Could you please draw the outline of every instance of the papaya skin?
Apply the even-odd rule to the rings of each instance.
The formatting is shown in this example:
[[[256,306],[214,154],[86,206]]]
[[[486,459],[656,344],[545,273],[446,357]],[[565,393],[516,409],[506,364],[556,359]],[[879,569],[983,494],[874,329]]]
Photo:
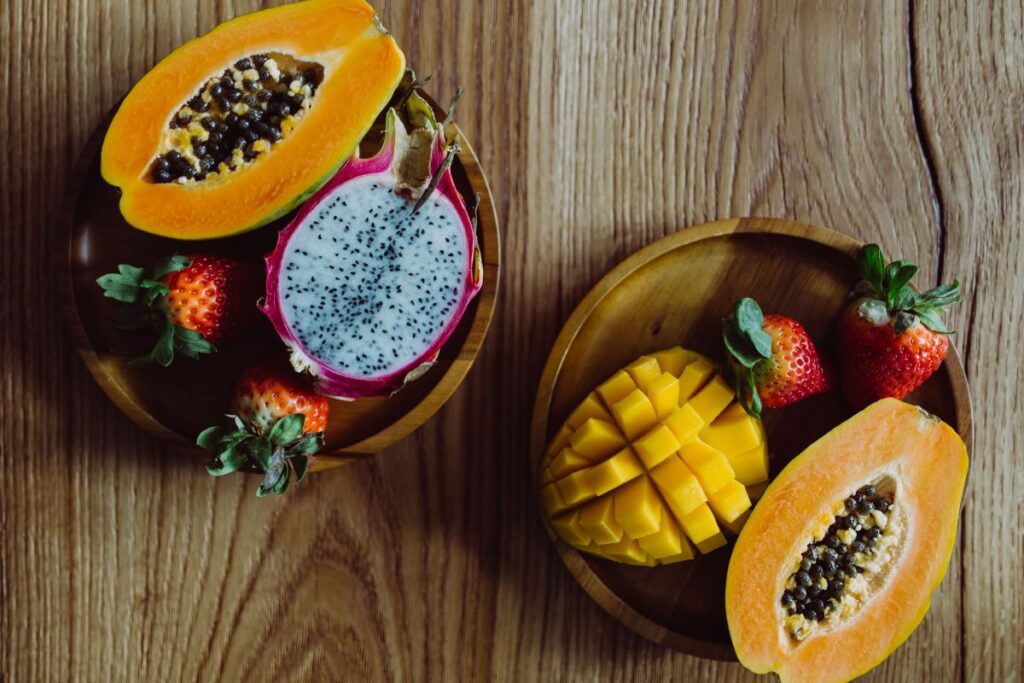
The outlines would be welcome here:
[[[847,681],[874,668],[905,642],[927,613],[933,594],[946,573],[956,536],[956,529],[968,467],[967,449],[952,428],[916,407],[891,399],[880,400],[840,425],[795,458],[768,487],[736,542],[726,579],[726,613],[735,651],[742,665],[757,673],[776,672],[782,681]],[[831,518],[832,506],[857,489],[882,474],[897,481],[896,505],[902,509],[905,539],[882,585],[852,614],[830,630],[813,633],[800,643],[791,640],[782,627],[781,585],[818,524]]]
[[[224,237],[255,229],[287,214],[321,187],[347,161],[390,98],[404,73],[405,59],[392,38],[382,30],[372,8],[363,0],[309,0],[237,17],[174,50],[141,79],[123,101],[108,130],[101,155],[101,172],[106,181],[121,191],[120,209],[127,222],[140,230],[175,239],[194,240]],[[186,184],[150,182],[149,175],[152,162],[159,153],[160,140],[174,114],[211,77],[242,57],[271,51],[322,64],[325,75],[309,111],[289,135],[253,163],[213,181]]]

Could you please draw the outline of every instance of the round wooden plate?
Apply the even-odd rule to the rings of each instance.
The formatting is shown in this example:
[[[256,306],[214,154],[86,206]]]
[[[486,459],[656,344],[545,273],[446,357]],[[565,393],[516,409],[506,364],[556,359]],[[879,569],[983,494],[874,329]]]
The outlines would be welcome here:
[[[782,313],[800,320],[829,355],[829,334],[848,291],[857,278],[854,259],[861,245],[857,241],[828,229],[783,220],[748,218],[722,221],[684,230],[661,240],[631,256],[605,276],[583,300],[562,329],[542,375],[532,420],[531,449],[535,481],[544,449],[569,413],[598,383],[640,355],[679,344],[721,361],[720,324],[740,296],[754,296],[766,311]],[[548,530],[566,566],[588,594],[617,620],[651,640],[706,659],[735,660],[724,612],[724,586],[731,545],[693,561],[653,568],[630,566],[582,554],[560,541]],[[794,456],[852,413],[836,393],[810,398],[794,408],[768,411],[765,418],[773,476]],[[942,368],[906,400],[920,405],[955,427],[971,449],[972,415],[967,383],[958,354],[952,347]]]
[[[262,315],[256,327],[243,341],[199,360],[180,359],[170,367],[126,365],[127,361],[145,351],[153,340],[147,335],[130,336],[113,328],[111,313],[116,302],[104,298],[94,280],[123,263],[148,266],[165,254],[201,251],[258,262],[274,245],[278,231],[291,219],[291,215],[257,230],[230,238],[198,242],[175,241],[147,234],[129,227],[119,212],[117,190],[105,183],[99,172],[100,149],[110,118],[93,133],[69,187],[60,227],[67,240],[66,260],[62,261],[64,309],[75,345],[97,382],[121,410],[146,431],[189,447],[202,428],[222,421],[235,380],[249,363],[268,356],[286,356],[283,345]],[[500,270],[500,248],[498,223],[487,182],[470,143],[461,136],[462,149],[451,169],[455,183],[470,207],[479,195],[478,238],[484,264],[484,284],[432,370],[391,397],[346,402],[332,401],[325,445],[312,470],[323,470],[379,452],[416,430],[446,402],[469,370],[484,340],[495,306]],[[362,153],[371,154],[381,147],[381,125],[364,139]],[[441,117],[444,113],[431,101]]]

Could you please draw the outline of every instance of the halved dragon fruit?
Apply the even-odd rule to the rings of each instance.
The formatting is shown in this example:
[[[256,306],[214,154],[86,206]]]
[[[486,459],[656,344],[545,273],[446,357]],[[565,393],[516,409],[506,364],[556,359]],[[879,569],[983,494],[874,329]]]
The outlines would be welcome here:
[[[320,393],[349,400],[392,393],[430,367],[482,285],[482,269],[473,222],[451,178],[450,165],[458,148],[457,139],[449,145],[444,131],[422,99],[415,95],[406,105],[413,122],[409,133],[394,109],[388,111],[383,149],[370,159],[352,158],[280,234],[275,249],[267,258],[266,298],[261,308],[290,349],[293,367],[314,376]]]

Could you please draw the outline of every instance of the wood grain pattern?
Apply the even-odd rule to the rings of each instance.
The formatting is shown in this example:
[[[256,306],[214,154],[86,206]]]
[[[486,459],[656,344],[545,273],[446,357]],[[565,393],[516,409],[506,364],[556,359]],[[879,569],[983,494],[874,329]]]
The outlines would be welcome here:
[[[916,635],[869,678],[882,681],[1015,680],[1024,667],[1020,449],[1021,364],[1014,354],[1021,327],[1021,102],[1021,13],[993,3],[807,3],[785,0],[730,4],[659,0],[508,3],[495,0],[380,0],[378,10],[420,72],[441,69],[432,90],[442,101],[459,82],[468,89],[458,117],[488,174],[504,235],[505,279],[494,326],[466,382],[434,420],[381,457],[317,476],[279,501],[255,500],[252,478],[212,479],[125,419],[95,385],[64,332],[49,256],[57,246],[54,219],[72,161],[101,116],[159,57],[220,20],[273,3],[245,0],[1,0],[0,10],[0,150],[0,368],[0,669],[5,681],[130,680],[751,680],[739,666],[699,660],[652,645],[614,622],[575,585],[545,536],[532,494],[528,463],[529,413],[544,360],[565,317],[603,273],[631,252],[682,226],[734,215],[786,216],[877,241],[924,266],[923,285],[959,274],[973,299],[958,310],[958,339],[975,393],[976,445],[970,497],[955,562]]]

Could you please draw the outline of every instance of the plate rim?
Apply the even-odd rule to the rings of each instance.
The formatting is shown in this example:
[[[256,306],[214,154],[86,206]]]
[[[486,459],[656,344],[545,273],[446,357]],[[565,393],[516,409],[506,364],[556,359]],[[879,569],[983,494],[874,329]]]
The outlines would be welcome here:
[[[476,308],[464,341],[453,356],[449,366],[430,391],[396,420],[351,445],[318,454],[310,471],[322,471],[373,456],[408,436],[428,421],[451,397],[467,375],[482,347],[494,316],[500,285],[501,263],[501,230],[489,183],[474,149],[464,133],[456,124],[450,122],[449,127],[457,134],[460,144],[457,160],[471,188],[479,196],[477,238],[483,264],[484,280],[476,302]],[[91,344],[80,314],[75,289],[74,246],[75,218],[90,169],[100,153],[105,134],[120,104],[120,100],[99,122],[83,146],[68,177],[61,207],[56,218],[55,270],[61,311],[73,346],[95,382],[120,411],[147,433],[199,454],[193,440],[169,428],[145,409],[105,366],[107,354],[98,350]],[[442,116],[445,112],[427,93],[420,91],[425,100]]]
[[[700,639],[673,630],[640,613],[600,579],[580,552],[564,543],[553,531],[541,511],[537,491],[539,469],[546,444],[552,396],[569,348],[593,312],[616,287],[635,272],[669,252],[702,241],[736,234],[753,233],[776,234],[808,241],[854,258],[864,243],[830,228],[786,219],[763,217],[741,217],[719,220],[683,228],[636,251],[607,272],[586,294],[563,325],[548,356],[538,385],[530,427],[529,466],[536,512],[541,518],[547,534],[573,578],[596,604],[627,628],[656,643],[700,658],[738,662],[732,644]],[[942,366],[950,382],[957,419],[956,429],[967,448],[969,457],[973,451],[973,408],[967,379],[958,349],[952,343]],[[968,474],[963,501],[970,483]]]

